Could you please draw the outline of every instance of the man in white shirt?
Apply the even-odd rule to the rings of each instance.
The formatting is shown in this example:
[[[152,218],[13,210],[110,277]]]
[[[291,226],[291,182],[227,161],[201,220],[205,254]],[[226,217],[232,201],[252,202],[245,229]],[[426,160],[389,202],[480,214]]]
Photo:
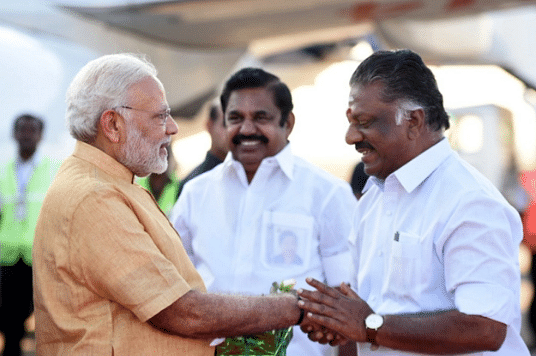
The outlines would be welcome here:
[[[340,292],[312,279],[307,280],[317,291],[301,291],[299,295],[310,300],[299,304],[311,313],[313,319],[350,340],[358,342],[358,355],[419,355],[454,354],[489,355],[530,355],[520,336],[520,274],[518,262],[518,249],[523,234],[519,215],[492,184],[451,149],[443,133],[450,126],[434,76],[417,54],[407,50],[377,52],[360,64],[352,77],[347,117],[349,122],[346,141],[362,154],[366,173],[371,176],[364,189],[365,193],[359,201],[350,238],[356,272],[352,281],[356,293],[343,284]],[[311,338],[325,342],[321,332],[305,327]]]
[[[170,219],[181,236],[184,245],[210,292],[236,292],[246,294],[267,294],[272,283],[292,278],[297,279],[299,287],[304,287],[305,276],[314,276],[330,285],[336,285],[350,280],[351,258],[347,243],[352,213],[357,202],[348,183],[334,177],[293,154],[288,139],[295,122],[291,95],[288,87],[275,76],[258,68],[246,68],[235,73],[227,82],[221,96],[222,107],[225,117],[230,152],[222,164],[188,182],[172,212]],[[329,354],[329,347],[311,342],[304,333],[295,332],[286,354],[292,356]]]

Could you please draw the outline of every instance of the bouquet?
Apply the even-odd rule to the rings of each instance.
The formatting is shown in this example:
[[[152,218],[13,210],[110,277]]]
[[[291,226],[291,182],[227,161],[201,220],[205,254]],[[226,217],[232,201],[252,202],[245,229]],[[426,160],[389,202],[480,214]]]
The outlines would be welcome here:
[[[222,342],[216,346],[216,356],[236,355],[247,356],[261,355],[266,356],[286,356],[286,350],[293,335],[293,331],[292,326],[287,328],[269,331],[261,334],[253,335],[248,335],[237,337],[231,337],[221,340]],[[281,283],[274,282],[270,290],[270,294],[294,292],[293,288],[296,283],[294,279],[284,281]]]

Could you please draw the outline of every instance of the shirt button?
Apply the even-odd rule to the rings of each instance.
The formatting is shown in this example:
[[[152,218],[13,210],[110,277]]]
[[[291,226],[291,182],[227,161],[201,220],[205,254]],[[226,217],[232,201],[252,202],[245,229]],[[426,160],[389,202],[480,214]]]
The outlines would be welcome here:
[[[386,213],[387,216],[391,216],[392,214],[392,213],[389,209]]]

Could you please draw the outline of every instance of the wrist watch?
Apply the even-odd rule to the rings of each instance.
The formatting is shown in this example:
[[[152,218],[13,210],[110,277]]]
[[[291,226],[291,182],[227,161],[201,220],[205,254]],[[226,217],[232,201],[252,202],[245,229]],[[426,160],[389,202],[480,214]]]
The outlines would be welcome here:
[[[366,331],[366,335],[367,341],[371,343],[371,351],[378,350],[379,346],[376,342],[376,335],[378,330],[383,324],[384,320],[382,316],[378,314],[372,313],[366,317],[365,321]]]

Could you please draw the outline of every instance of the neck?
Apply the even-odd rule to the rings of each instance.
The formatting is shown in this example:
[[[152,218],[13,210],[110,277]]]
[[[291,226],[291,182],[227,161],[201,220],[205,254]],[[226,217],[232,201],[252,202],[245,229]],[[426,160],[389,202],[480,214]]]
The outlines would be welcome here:
[[[26,162],[32,158],[35,152],[35,150],[25,150],[23,151],[19,151],[19,156],[21,160],[21,161]]]
[[[213,147],[211,147],[211,148],[209,151],[212,155],[216,157],[222,161],[224,160],[227,154],[227,152],[225,151],[223,151]]]
[[[444,137],[442,130],[431,133],[427,140],[425,141],[421,151],[421,153],[427,150],[442,140]]]

